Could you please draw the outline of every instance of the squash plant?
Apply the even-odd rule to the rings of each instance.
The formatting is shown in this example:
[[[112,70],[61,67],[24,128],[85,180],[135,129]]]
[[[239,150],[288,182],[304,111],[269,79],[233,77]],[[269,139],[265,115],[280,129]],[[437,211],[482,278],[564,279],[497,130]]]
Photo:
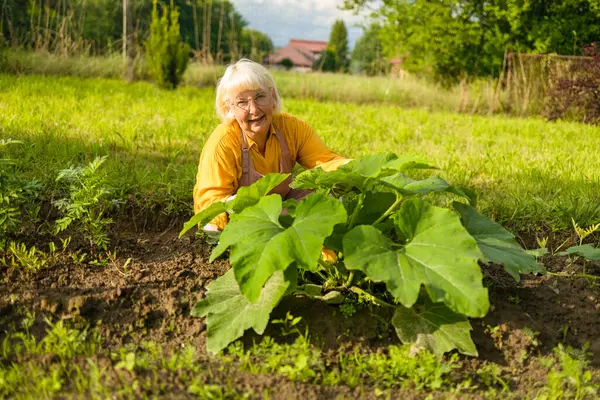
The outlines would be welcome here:
[[[392,153],[383,153],[354,160],[334,171],[327,172],[318,168],[299,173],[292,186],[299,189],[312,189],[316,192],[299,201],[282,199],[279,195],[267,193],[287,177],[281,174],[269,174],[249,187],[242,187],[233,201],[213,204],[186,223],[181,235],[198,224],[203,225],[222,212],[230,212],[230,222],[221,233],[218,245],[212,250],[211,262],[228,250],[232,269],[209,285],[205,298],[195,305],[191,315],[207,318],[208,336],[207,347],[210,352],[218,352],[251,328],[260,335],[265,331],[271,312],[284,296],[302,295],[335,302],[352,293],[375,305],[394,308],[392,323],[401,341],[431,351],[439,356],[453,348],[467,355],[478,355],[471,339],[469,317],[484,317],[489,309],[488,291],[483,285],[479,261],[499,263],[518,281],[520,273],[537,273],[545,271],[534,257],[523,250],[510,232],[473,209],[474,197],[465,190],[452,186],[436,174],[424,180],[411,178],[411,171],[437,168],[410,158],[400,158]],[[450,193],[464,202],[455,201],[449,209],[428,202],[430,197],[443,192]],[[327,262],[321,255],[323,247],[334,251],[337,256]]]

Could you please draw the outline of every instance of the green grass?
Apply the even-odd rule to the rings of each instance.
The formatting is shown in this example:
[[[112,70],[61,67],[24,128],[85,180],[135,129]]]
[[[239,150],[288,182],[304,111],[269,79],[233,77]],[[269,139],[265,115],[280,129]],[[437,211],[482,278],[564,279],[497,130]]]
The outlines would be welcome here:
[[[455,355],[442,362],[426,351],[412,356],[409,346],[389,346],[386,352],[373,352],[363,348],[348,349],[338,353],[336,357],[322,351],[311,342],[307,334],[299,334],[291,344],[280,343],[269,337],[245,349],[239,341],[231,345],[226,352],[213,357],[201,354],[190,344],[166,350],[150,340],[107,350],[98,335],[84,324],[45,320],[41,327],[32,313],[22,319],[20,326],[6,326],[0,341],[0,397],[5,398],[109,398],[144,398],[168,395],[185,398],[187,392],[201,398],[231,399],[257,397],[260,393],[240,393],[231,376],[245,373],[285,377],[291,381],[317,385],[355,388],[354,394],[374,393],[385,398],[399,396],[398,390],[420,396],[433,392],[454,396],[482,395],[486,398],[530,398],[547,399],[570,398],[578,399],[595,398],[600,388],[600,383],[591,366],[585,349],[579,350],[557,346],[550,354],[533,356],[530,365],[538,367],[541,379],[515,393],[507,383],[511,381],[511,370],[487,361],[478,370],[471,370]],[[46,331],[40,338],[31,334],[34,324]],[[274,388],[261,394],[277,396]]]
[[[418,107],[440,111],[491,114],[508,110],[506,93],[497,90],[497,83],[492,80],[480,80],[462,84],[453,88],[444,88],[438,85],[413,76],[408,76],[401,79],[386,77],[371,77],[343,74],[321,73],[299,73],[273,69],[272,72],[278,84],[279,91],[285,99],[290,97],[312,99],[322,101],[337,101],[361,104],[391,104],[409,108]],[[52,54],[18,51],[6,51],[0,54],[0,72],[16,74],[36,74],[54,76],[68,76],[125,79],[127,68],[120,54],[101,57],[79,56],[64,56]],[[225,66],[190,63],[184,75],[182,85],[187,86],[214,88],[218,80],[225,70]],[[135,59],[135,78],[141,80],[150,80],[145,66],[144,59]]]
[[[522,119],[465,115],[380,105],[359,105],[303,99],[283,98],[287,111],[309,122],[331,148],[348,157],[357,157],[384,151],[417,156],[442,168],[442,175],[454,184],[470,187],[478,193],[480,209],[485,213],[517,230],[531,230],[535,228],[569,229],[572,217],[582,227],[600,221],[600,158],[600,127],[565,122],[549,123],[537,118]],[[0,75],[0,139],[11,138],[25,141],[24,145],[12,146],[7,150],[11,158],[18,160],[17,170],[27,177],[42,181],[46,198],[50,199],[59,187],[55,181],[58,171],[73,165],[83,165],[97,156],[109,155],[104,168],[117,199],[126,201],[140,212],[159,211],[167,215],[188,215],[192,208],[192,193],[198,160],[203,143],[218,123],[213,107],[214,93],[212,89],[183,88],[175,91],[162,91],[143,81],[129,85],[117,80]]]

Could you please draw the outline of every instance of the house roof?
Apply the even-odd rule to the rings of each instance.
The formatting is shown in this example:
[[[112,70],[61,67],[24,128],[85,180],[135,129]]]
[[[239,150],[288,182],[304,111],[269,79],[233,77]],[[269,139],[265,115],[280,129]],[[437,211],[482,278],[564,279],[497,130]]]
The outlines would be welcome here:
[[[320,53],[326,50],[328,43],[321,41],[311,41],[307,40],[291,39],[289,45],[304,49],[314,53]]]
[[[312,67],[315,60],[315,55],[320,53],[326,50],[328,44],[327,42],[293,39],[292,38],[288,44],[267,57],[267,62],[271,64],[278,64],[287,58],[292,62],[294,66],[307,67]]]
[[[303,48],[289,44],[279,49],[277,52],[276,52],[268,56],[268,62],[271,64],[278,64],[282,62],[286,58],[290,60],[295,66],[308,67],[312,67],[314,60],[313,55],[308,51]]]

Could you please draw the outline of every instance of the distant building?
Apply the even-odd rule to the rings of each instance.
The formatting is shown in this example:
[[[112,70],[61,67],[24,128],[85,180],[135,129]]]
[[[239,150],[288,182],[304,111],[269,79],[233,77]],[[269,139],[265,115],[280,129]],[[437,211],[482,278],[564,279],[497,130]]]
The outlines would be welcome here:
[[[265,63],[275,67],[281,67],[290,68],[293,70],[301,72],[308,72],[312,70],[314,64],[321,54],[327,49],[328,43],[320,41],[314,41],[291,39],[288,45],[281,48],[274,53],[267,56],[264,61]]]
[[[390,60],[391,68],[390,75],[396,77],[403,79],[409,76],[409,72],[404,69],[405,57],[397,57],[399,58],[394,58]],[[409,54],[408,52],[404,55],[406,56]]]

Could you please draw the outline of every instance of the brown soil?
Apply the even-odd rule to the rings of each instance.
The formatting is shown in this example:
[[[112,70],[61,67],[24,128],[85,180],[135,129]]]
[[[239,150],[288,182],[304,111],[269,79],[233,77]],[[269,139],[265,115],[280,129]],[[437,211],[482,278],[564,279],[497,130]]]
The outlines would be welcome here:
[[[108,350],[150,339],[167,351],[186,343],[193,343],[202,354],[201,360],[209,369],[215,362],[205,351],[206,326],[204,320],[188,316],[192,305],[202,298],[207,284],[227,270],[228,264],[224,261],[208,262],[210,249],[192,236],[177,239],[177,223],[169,231],[137,233],[126,231],[114,235],[111,242],[117,250],[116,258],[101,266],[93,266],[86,263],[75,263],[70,255],[61,255],[55,265],[36,273],[27,273],[15,268],[0,267],[0,339],[9,326],[20,321],[25,311],[35,311],[39,323],[34,326],[34,333],[42,335],[43,317],[89,324],[99,331]],[[514,393],[529,393],[531,383],[546,379],[536,364],[528,362],[532,355],[551,353],[558,342],[579,348],[588,342],[595,370],[600,366],[600,286],[593,280],[568,276],[526,276],[517,284],[500,267],[485,267],[492,306],[488,316],[481,320],[472,320],[473,337],[480,354],[479,358],[462,358],[459,377],[467,377],[483,365],[493,361],[501,366],[503,373],[512,377],[510,386]],[[378,351],[390,344],[398,344],[395,334],[366,308],[351,318],[344,318],[336,307],[305,299],[287,299],[275,310],[274,316],[282,316],[290,308],[294,316],[302,316],[313,340],[329,355],[359,345],[367,351]],[[369,388],[328,387],[295,382],[280,376],[256,375],[220,366],[206,378],[206,383],[226,383],[241,392],[249,390],[258,395],[268,390],[272,398],[296,398],[375,397]],[[564,257],[549,257],[543,261],[551,272],[565,274],[582,272],[583,264],[573,264]],[[187,397],[186,387],[172,387],[169,397]],[[600,275],[600,263],[586,264],[586,273]],[[395,396],[420,398],[419,393],[399,392]],[[269,327],[267,333],[276,337],[279,328]]]

